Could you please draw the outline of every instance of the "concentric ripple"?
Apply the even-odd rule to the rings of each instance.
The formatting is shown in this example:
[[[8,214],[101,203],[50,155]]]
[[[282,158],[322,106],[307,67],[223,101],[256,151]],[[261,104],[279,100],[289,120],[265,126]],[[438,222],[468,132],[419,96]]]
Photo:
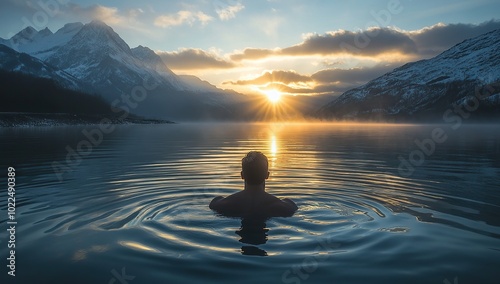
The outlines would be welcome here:
[[[499,264],[500,230],[500,163],[500,135],[495,126],[486,127],[480,132],[476,127],[450,133],[449,142],[436,146],[435,152],[409,176],[402,175],[398,169],[402,157],[408,159],[411,152],[418,149],[413,140],[427,138],[435,126],[397,125],[285,124],[180,124],[178,125],[120,127],[59,182],[52,169],[52,161],[65,162],[65,145],[75,147],[81,137],[81,128],[34,130],[27,129],[16,133],[18,146],[4,134],[0,142],[11,151],[2,153],[6,160],[18,160],[19,190],[17,194],[18,218],[23,224],[19,231],[24,240],[23,252],[32,254],[32,259],[22,261],[26,267],[44,275],[50,274],[50,265],[63,266],[74,272],[85,267],[97,273],[83,277],[84,282],[109,280],[111,269],[125,267],[145,283],[162,282],[217,282],[223,279],[236,279],[240,282],[253,282],[257,279],[273,282],[296,283],[310,278],[313,283],[333,280],[363,284],[366,275],[380,282],[392,278],[421,282],[441,282],[445,278],[461,274],[463,279],[481,274],[480,279],[489,279],[496,271],[479,265],[483,261]],[[241,190],[243,183],[239,176],[241,158],[250,150],[260,150],[268,155],[271,175],[267,183],[268,192],[292,199],[300,206],[294,217],[263,220],[243,220],[218,216],[207,207],[211,199],[219,195],[228,195]],[[6,221],[6,204],[3,199],[0,203],[2,221]],[[33,138],[42,146],[31,150]],[[61,278],[73,279],[69,272],[62,272]],[[251,269],[260,271],[258,276],[252,276]],[[302,266],[305,260],[315,268]],[[62,130],[65,137],[54,138]],[[473,140],[468,131],[474,131]]]

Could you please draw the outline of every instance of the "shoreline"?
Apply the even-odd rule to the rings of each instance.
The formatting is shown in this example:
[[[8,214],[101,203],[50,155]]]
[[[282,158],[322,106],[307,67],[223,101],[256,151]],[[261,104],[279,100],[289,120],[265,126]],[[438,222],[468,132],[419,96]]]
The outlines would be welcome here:
[[[109,119],[112,124],[174,124],[175,122],[167,120],[156,119],[152,119],[130,116],[124,119],[121,119],[117,116],[115,117],[107,115],[81,114],[55,113],[38,113],[0,112],[0,127],[8,128],[11,127],[36,127],[59,126],[90,125],[99,125],[104,118]]]

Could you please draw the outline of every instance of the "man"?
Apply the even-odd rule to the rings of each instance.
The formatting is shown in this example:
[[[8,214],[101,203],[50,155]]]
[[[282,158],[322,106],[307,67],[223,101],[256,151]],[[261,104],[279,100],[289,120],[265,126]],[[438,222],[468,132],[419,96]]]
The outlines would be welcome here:
[[[209,205],[210,209],[214,210],[223,215],[235,217],[288,217],[293,215],[298,208],[292,200],[286,198],[282,200],[266,192],[265,191],[265,180],[269,178],[268,163],[268,159],[263,153],[255,151],[250,151],[242,160],[242,167],[241,176],[245,181],[245,186],[244,190],[224,198],[221,196],[214,198]]]

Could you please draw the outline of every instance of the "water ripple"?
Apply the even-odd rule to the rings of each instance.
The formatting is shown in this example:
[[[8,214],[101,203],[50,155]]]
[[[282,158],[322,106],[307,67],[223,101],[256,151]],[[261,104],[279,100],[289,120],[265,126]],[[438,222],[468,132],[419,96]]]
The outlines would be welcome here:
[[[394,259],[413,259],[413,267],[425,262],[444,261],[454,249],[469,257],[473,253],[461,246],[471,239],[491,247],[498,246],[500,240],[499,166],[486,154],[449,154],[448,147],[437,153],[435,157],[447,156],[438,160],[430,160],[410,177],[401,177],[397,171],[397,147],[407,143],[406,136],[417,135],[414,128],[397,126],[382,128],[377,136],[368,129],[359,129],[269,125],[253,125],[242,130],[237,124],[222,126],[187,126],[180,138],[174,135],[180,127],[134,128],[120,132],[83,162],[63,183],[59,183],[47,168],[51,161],[47,161],[48,153],[40,157],[40,166],[28,164],[22,167],[28,181],[18,196],[19,213],[26,224],[32,224],[24,232],[33,243],[56,236],[68,240],[76,235],[99,235],[98,240],[108,240],[106,246],[90,238],[79,241],[88,244],[87,248],[75,247],[70,259],[81,262],[96,255],[124,256],[151,273],[152,280],[168,278],[154,260],[166,261],[182,275],[185,264],[192,265],[194,270],[201,273],[206,269],[228,275],[242,273],[241,265],[259,268],[266,275],[264,262],[242,256],[264,256],[274,259],[275,270],[283,271],[310,256],[324,257],[320,267],[349,266],[357,272],[356,258],[367,256],[366,263],[387,270],[389,264],[396,266]],[[249,224],[237,218],[219,217],[208,209],[209,200],[218,195],[228,195],[241,189],[243,183],[239,177],[241,157],[250,149],[261,149],[269,155],[271,176],[267,183],[269,192],[282,197],[292,198],[299,206],[299,211],[292,218],[274,218],[261,223]],[[449,251],[417,258],[423,252],[431,254],[446,242]],[[195,262],[199,257],[210,262],[204,267]],[[466,166],[472,161],[482,170],[471,170]],[[408,246],[409,242],[422,244],[418,247]],[[2,201],[0,208],[5,211],[7,205]],[[418,272],[435,273],[422,268]],[[400,269],[388,269],[397,274]],[[210,128],[218,128],[217,135]],[[275,278],[280,281],[281,271]],[[457,149],[454,143],[449,148]]]

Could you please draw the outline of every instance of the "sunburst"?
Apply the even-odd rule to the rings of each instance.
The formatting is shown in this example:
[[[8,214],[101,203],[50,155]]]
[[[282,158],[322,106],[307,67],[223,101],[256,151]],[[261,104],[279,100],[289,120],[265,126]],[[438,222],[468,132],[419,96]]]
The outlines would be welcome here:
[[[270,102],[274,104],[278,103],[280,101],[281,97],[281,92],[275,89],[270,89],[272,90],[268,90],[264,91],[264,93],[267,97]]]

